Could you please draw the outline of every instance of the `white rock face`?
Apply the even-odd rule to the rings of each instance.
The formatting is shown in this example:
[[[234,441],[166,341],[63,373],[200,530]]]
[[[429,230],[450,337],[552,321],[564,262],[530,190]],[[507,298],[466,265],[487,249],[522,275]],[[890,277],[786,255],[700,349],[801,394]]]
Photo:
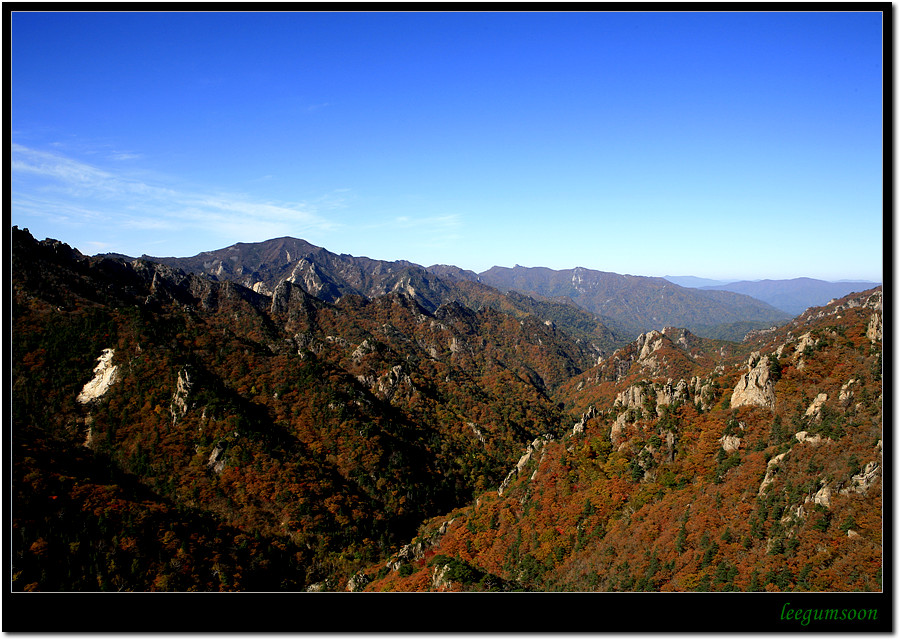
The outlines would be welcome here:
[[[98,359],[98,363],[94,370],[94,378],[86,384],[84,386],[80,394],[76,398],[79,403],[86,404],[100,398],[107,392],[109,388],[117,379],[117,366],[111,364],[114,353],[113,349],[109,348],[104,350]]]
[[[487,441],[483,433],[477,424],[472,422],[468,422],[467,424],[481,444],[484,445],[488,442]]]
[[[849,484],[840,490],[841,495],[848,495],[852,493],[866,494],[880,475],[880,465],[875,461],[870,461],[862,472],[852,477]]]
[[[640,335],[637,340],[637,345],[641,350],[637,360],[640,362],[645,361],[650,355],[662,346],[662,341],[658,339],[663,335],[659,331],[651,330],[652,331]]]
[[[257,281],[252,285],[251,289],[257,293],[269,296],[273,295],[273,293],[265,283],[261,281]]]
[[[873,313],[868,324],[866,335],[872,343],[883,340],[883,324],[882,315],[879,313]]]
[[[846,407],[849,405],[854,395],[853,387],[859,383],[859,381],[855,379],[851,379],[842,386],[839,395],[839,401],[842,407]]]
[[[615,403],[626,409],[641,409],[646,398],[644,385],[633,385],[618,394]]]
[[[739,437],[732,435],[724,435],[719,441],[722,447],[726,453],[731,453],[738,450],[742,441]]]
[[[436,566],[433,568],[432,581],[432,585],[435,589],[442,590],[448,590],[452,588],[452,584],[446,576],[449,571],[449,565],[444,565],[442,566]]]
[[[449,348],[452,354],[456,355],[457,354],[464,351],[464,347],[462,343],[458,340],[456,336],[452,336],[449,344]]]
[[[807,347],[815,347],[819,341],[817,338],[812,337],[811,333],[807,332],[801,336],[793,354],[792,358],[796,363],[796,367],[798,370],[802,370],[807,366],[803,358],[803,354]]]
[[[376,351],[377,349],[376,345],[367,338],[354,350],[351,356],[354,362],[358,362],[367,355]]]
[[[814,446],[821,444],[824,442],[831,442],[831,438],[823,438],[820,434],[812,435],[814,436],[809,435],[807,431],[801,431],[794,434],[797,441],[801,443],[807,443]]]
[[[525,452],[520,458],[513,469],[508,473],[498,489],[498,495],[501,496],[510,483],[523,472],[535,453],[539,451],[542,453],[541,460],[543,460],[544,448],[548,443],[554,440],[548,433],[542,438],[536,438],[527,448]],[[534,479],[537,468],[530,478]]]
[[[786,452],[772,458],[768,462],[765,476],[759,488],[758,495],[762,495],[767,487],[774,482],[774,477],[778,469],[778,465],[787,454]]]
[[[831,507],[831,501],[832,491],[829,485],[826,485],[817,492],[813,498],[813,503],[829,508]]]
[[[588,408],[587,412],[583,413],[580,420],[573,426],[572,435],[582,434],[584,432],[584,428],[587,421],[596,416],[596,412],[593,406]]]
[[[663,334],[655,330],[640,335],[636,341],[636,346],[640,350],[636,362],[645,369],[655,374],[659,371],[660,366],[660,362],[656,353],[663,345]]]
[[[349,592],[357,592],[362,591],[371,580],[371,579],[368,575],[361,571],[360,572],[351,577],[348,581],[346,590]]]
[[[814,347],[818,344],[819,340],[813,337],[812,337],[811,333],[807,332],[801,336],[797,345],[795,348],[795,357],[802,355],[803,351],[808,347]]]
[[[694,396],[694,404],[704,411],[708,410],[712,406],[714,393],[713,389],[709,383],[695,376],[691,379],[689,387],[693,392]]]
[[[177,419],[184,416],[187,412],[189,408],[189,398],[193,383],[189,370],[185,368],[178,372],[176,384],[176,389],[170,409],[173,419],[173,425]]]
[[[804,416],[811,417],[817,417],[820,415],[822,407],[827,400],[828,397],[826,393],[819,393],[812,403],[807,409]]]
[[[765,407],[774,410],[775,404],[774,382],[770,379],[769,370],[769,361],[768,356],[762,356],[747,373],[742,375],[733,392],[730,403],[731,408],[748,405],[753,405]],[[748,368],[758,354],[754,353],[748,364]]]
[[[323,592],[332,591],[334,587],[333,586],[330,580],[325,580],[325,581],[308,585],[305,592]]]
[[[207,466],[213,470],[216,474],[220,474],[225,467],[226,460],[224,455],[225,449],[222,443],[221,443],[212,450],[208,459]]]
[[[396,365],[378,379],[376,386],[375,393],[382,399],[387,400],[391,400],[401,386],[405,386],[411,389],[413,388],[412,380],[403,370],[403,365]]]

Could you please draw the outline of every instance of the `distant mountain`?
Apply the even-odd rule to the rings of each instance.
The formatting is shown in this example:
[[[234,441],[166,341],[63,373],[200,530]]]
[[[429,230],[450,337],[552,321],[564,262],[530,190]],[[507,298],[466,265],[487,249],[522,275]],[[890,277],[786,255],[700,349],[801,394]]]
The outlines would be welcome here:
[[[431,312],[451,298],[448,285],[423,267],[406,261],[385,261],[334,253],[300,239],[284,237],[257,243],[239,243],[219,250],[207,251],[187,258],[142,256],[144,259],[181,269],[188,273],[204,274],[216,280],[236,282],[259,293],[271,295],[279,283],[285,281],[302,286],[307,293],[327,302],[335,302],[345,295],[362,295],[368,299],[401,290]]]
[[[548,304],[574,304],[598,317],[606,327],[623,336],[633,338],[646,331],[671,326],[688,328],[703,336],[742,340],[741,323],[750,323],[755,330],[788,320],[788,314],[752,298],[726,291],[709,291],[681,287],[664,279],[609,273],[580,268],[558,271],[545,268],[497,267],[480,274],[451,265],[433,265],[427,268],[407,261],[385,261],[334,253],[300,239],[283,237],[257,243],[242,243],[184,258],[143,256],[143,258],[192,273],[203,274],[219,281],[229,280],[269,296],[282,281],[300,285],[307,293],[327,302],[335,302],[347,295],[359,295],[371,299],[394,292],[402,292],[431,312],[447,302],[461,298],[460,285],[464,283],[483,284],[504,292],[515,291],[544,300]],[[507,302],[482,303],[496,308],[511,305]],[[525,310],[520,299],[515,305],[519,311]],[[554,318],[572,315],[554,312]],[[607,349],[615,345],[607,341],[602,348]]]
[[[663,278],[680,286],[691,288],[697,288],[711,286],[716,286],[728,284],[731,281],[709,279],[692,276],[668,276],[663,276]]]
[[[880,284],[875,282],[858,282],[848,281],[832,282],[802,277],[792,279],[780,280],[741,281],[711,286],[702,286],[704,290],[728,291],[747,295],[762,301],[793,315],[800,314],[809,307],[826,305],[832,299],[843,297],[850,293],[868,290]]]
[[[776,324],[789,320],[789,314],[748,296],[725,291],[709,291],[682,287],[662,278],[627,275],[578,268],[558,271],[541,267],[529,268],[518,265],[513,268],[495,267],[478,275],[482,281],[503,291],[514,290],[528,294],[533,293],[553,298],[566,296],[586,310],[611,318],[634,335],[655,329],[659,330],[669,326],[687,328],[700,335],[706,335],[710,326],[751,321]],[[742,335],[729,338],[740,340]]]
[[[621,346],[632,331],[611,319],[598,316],[577,306],[570,300],[536,300],[523,295],[503,293],[483,283],[477,273],[449,265],[434,265],[428,268],[406,261],[385,261],[334,253],[300,239],[283,237],[256,243],[242,243],[184,258],[142,256],[142,260],[159,263],[192,274],[201,274],[214,280],[235,282],[259,294],[272,295],[281,283],[286,282],[299,286],[308,294],[326,302],[335,303],[347,296],[357,295],[370,300],[392,293],[399,293],[413,300],[429,312],[434,312],[443,305],[452,302],[460,302],[475,310],[491,308],[521,319],[530,314],[557,325],[583,344],[583,348],[594,358]],[[106,258],[134,260],[119,254],[105,254]]]
[[[428,271],[443,278],[456,281],[462,280],[476,282],[480,281],[478,274],[470,270],[466,270],[452,265],[433,265],[427,268]]]

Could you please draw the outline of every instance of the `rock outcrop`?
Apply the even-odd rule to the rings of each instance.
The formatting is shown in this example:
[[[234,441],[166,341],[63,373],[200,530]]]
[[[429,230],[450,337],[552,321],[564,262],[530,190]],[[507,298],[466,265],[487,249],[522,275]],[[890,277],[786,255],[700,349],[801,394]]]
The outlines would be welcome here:
[[[879,463],[871,460],[861,472],[851,477],[850,482],[839,490],[842,495],[848,495],[851,493],[866,494],[880,476],[880,467]]]
[[[777,473],[780,462],[784,459],[788,452],[785,452],[774,457],[768,461],[765,476],[759,487],[758,494],[761,496],[769,486],[774,482],[776,473]]]
[[[118,367],[112,364],[112,360],[114,355],[114,349],[104,349],[93,372],[95,377],[86,383],[76,399],[80,404],[88,404],[101,398],[118,379]]]
[[[826,393],[819,393],[810,405],[806,410],[804,415],[807,417],[811,417],[815,419],[821,417],[821,413],[822,407],[829,397]]]
[[[882,314],[877,312],[872,314],[870,321],[867,327],[866,336],[872,343],[883,340],[883,323]]]
[[[859,386],[861,381],[852,378],[843,385],[840,390],[838,399],[841,406],[846,408],[851,402],[854,396],[854,387]]]
[[[832,507],[831,506],[832,488],[827,484],[820,489],[819,489],[813,497],[813,502],[818,505],[828,508]]]
[[[189,397],[194,384],[192,375],[188,367],[184,367],[178,374],[176,384],[176,389],[170,408],[174,425],[177,420],[185,415],[190,408]]]
[[[227,442],[223,440],[219,442],[215,448],[211,452],[206,465],[216,474],[220,474],[224,468],[226,463],[225,452],[227,448]]]
[[[829,438],[824,438],[819,434],[813,435],[809,435],[807,431],[800,431],[795,434],[796,440],[801,443],[807,443],[813,446],[817,446],[823,443],[833,441]]]
[[[394,366],[386,373],[378,378],[373,391],[380,399],[390,401],[402,386],[412,389],[413,385],[410,377],[404,370],[404,366],[399,364]]]
[[[529,444],[525,452],[520,458],[513,469],[508,473],[498,489],[498,495],[502,496],[504,491],[515,478],[522,474],[534,454],[538,452],[543,452],[544,448],[548,443],[554,441],[550,435],[546,435],[542,438],[536,438],[533,442]],[[532,479],[534,478],[534,474],[532,474]]]
[[[759,353],[753,353],[748,363],[748,372],[742,375],[733,392],[730,403],[731,408],[749,405],[759,406],[774,410],[775,404],[774,382],[770,376],[768,356],[759,357]]]
[[[587,421],[596,416],[596,411],[592,405],[585,413],[583,413],[579,421],[573,426],[572,435],[580,434],[584,432],[584,428]]]
[[[721,437],[719,441],[723,450],[727,453],[731,453],[738,450],[741,444],[741,440],[738,436],[730,435],[726,435]]]
[[[362,591],[369,582],[371,582],[371,578],[366,573],[361,571],[353,576],[348,580],[346,591],[351,592],[357,592]]]

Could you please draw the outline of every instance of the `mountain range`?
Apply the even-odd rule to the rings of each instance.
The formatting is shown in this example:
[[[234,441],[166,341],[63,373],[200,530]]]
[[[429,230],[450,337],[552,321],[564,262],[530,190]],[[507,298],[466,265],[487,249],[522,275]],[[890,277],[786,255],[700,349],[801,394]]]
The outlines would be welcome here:
[[[505,293],[515,291],[543,302],[573,305],[593,314],[604,326],[622,336],[632,338],[645,331],[672,326],[686,327],[699,335],[739,340],[751,329],[767,328],[790,318],[789,314],[743,294],[720,291],[705,291],[677,286],[661,278],[625,275],[580,268],[557,271],[545,268],[495,267],[480,274],[447,265],[425,267],[404,261],[391,262],[333,253],[302,240],[286,237],[259,243],[244,243],[186,258],[142,256],[147,260],[221,280],[233,281],[260,293],[271,293],[279,282],[286,280],[301,285],[309,294],[333,303],[346,294],[355,294],[370,298],[397,291],[406,293],[424,307],[432,311],[445,302],[465,296],[460,290],[484,290],[483,284]]]
[[[739,293],[686,289],[659,279],[576,270],[494,269],[479,275],[449,266],[423,266],[338,255],[293,238],[243,244],[189,258],[86,256],[56,239],[39,241],[14,226],[11,239],[12,360],[11,465],[13,591],[839,591],[882,591],[883,294],[880,286],[848,295],[792,317]],[[732,341],[707,337],[670,321],[681,318],[703,326],[748,320],[764,324]]]
[[[798,315],[811,306],[823,306],[833,299],[840,298],[850,293],[867,290],[881,283],[863,281],[859,282],[851,281],[830,282],[811,278],[796,278],[783,280],[738,281],[722,285],[701,287],[705,290],[724,290],[751,296],[767,303],[792,315]]]
[[[631,336],[653,329],[659,330],[669,326],[685,327],[700,335],[707,335],[713,327],[729,323],[754,322],[760,327],[767,327],[786,321],[789,315],[751,297],[724,291],[708,291],[680,287],[661,278],[617,274],[582,268],[558,270],[517,266],[513,268],[495,267],[479,275],[482,281],[503,291],[514,290],[559,299],[569,299],[579,306],[603,317],[609,317]]]
[[[765,302],[792,315],[798,315],[808,307],[825,305],[832,299],[842,297],[850,293],[869,289],[880,284],[880,282],[844,280],[832,282],[809,278],[799,278],[775,280],[737,281],[720,281],[690,276],[665,276],[665,280],[687,287],[708,290],[721,290],[744,294]]]

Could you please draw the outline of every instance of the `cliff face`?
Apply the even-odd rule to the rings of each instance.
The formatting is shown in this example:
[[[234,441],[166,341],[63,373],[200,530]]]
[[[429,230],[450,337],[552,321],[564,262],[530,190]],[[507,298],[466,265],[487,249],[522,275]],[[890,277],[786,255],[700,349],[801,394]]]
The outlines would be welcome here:
[[[770,361],[768,356],[760,357],[758,353],[753,353],[748,364],[748,372],[742,375],[731,396],[730,405],[732,409],[743,406],[754,405],[774,409],[776,400],[774,389],[774,381],[770,374]]]

